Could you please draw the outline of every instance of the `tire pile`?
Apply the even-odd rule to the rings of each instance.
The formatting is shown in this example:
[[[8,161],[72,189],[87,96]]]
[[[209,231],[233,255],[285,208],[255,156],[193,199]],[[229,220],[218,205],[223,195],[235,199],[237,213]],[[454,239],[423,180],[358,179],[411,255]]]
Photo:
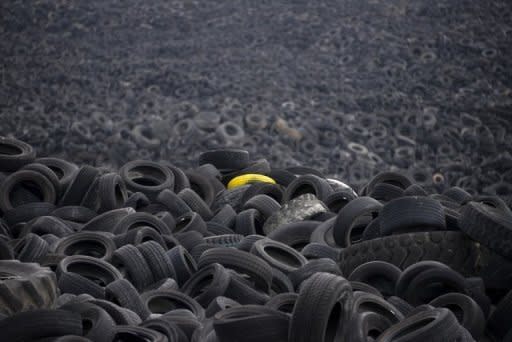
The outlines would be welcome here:
[[[201,153],[197,167],[185,171],[168,162],[129,161],[116,172],[87,165],[80,166],[54,157],[37,158],[32,146],[12,138],[0,138],[0,330],[3,341],[137,341],[218,342],[451,341],[512,341],[512,329],[508,323],[512,308],[512,211],[499,197],[473,195],[456,186],[432,195],[405,175],[397,172],[380,172],[357,193],[342,182],[308,167],[274,168],[264,159],[252,159],[246,150],[220,149]]]
[[[171,159],[179,167],[193,167],[200,151],[227,145],[242,146],[258,158],[266,158],[276,167],[311,165],[358,188],[383,168],[407,173],[418,183],[441,191],[450,186],[458,186],[473,194],[512,195],[511,125],[512,88],[510,2],[496,1],[439,0],[435,5],[423,0],[377,2],[356,0],[310,2],[300,1],[214,1],[207,4],[197,1],[89,1],[85,2],[41,0],[29,6],[25,1],[5,0],[0,4],[0,48],[3,62],[0,66],[0,135],[14,135],[36,147],[40,156],[57,156],[81,164],[118,168],[133,159]]]

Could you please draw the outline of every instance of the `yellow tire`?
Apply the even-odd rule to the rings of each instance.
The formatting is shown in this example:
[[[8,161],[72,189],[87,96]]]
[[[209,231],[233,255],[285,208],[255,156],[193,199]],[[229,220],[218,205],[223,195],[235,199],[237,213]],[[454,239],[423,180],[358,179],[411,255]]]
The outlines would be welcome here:
[[[238,187],[249,184],[260,182],[272,184],[276,184],[275,180],[267,176],[259,174],[247,174],[239,176],[238,176],[230,180],[227,186],[228,189],[232,189]]]

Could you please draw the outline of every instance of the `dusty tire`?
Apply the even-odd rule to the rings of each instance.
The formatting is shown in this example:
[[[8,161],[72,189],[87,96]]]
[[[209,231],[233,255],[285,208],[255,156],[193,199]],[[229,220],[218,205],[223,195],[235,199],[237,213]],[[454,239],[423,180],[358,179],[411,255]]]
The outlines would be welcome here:
[[[366,262],[375,260],[386,261],[398,267],[402,270],[414,263],[424,260],[432,260],[441,262],[464,275],[474,275],[479,273],[478,260],[481,252],[478,244],[467,237],[463,233],[448,231],[437,231],[435,232],[424,232],[395,235],[377,239],[361,242],[344,249],[341,254],[340,268],[344,274],[349,274],[358,266]]]
[[[4,314],[10,316],[18,312],[37,309],[52,308],[58,295],[57,280],[55,274],[50,268],[42,267],[35,263],[23,263],[16,260],[0,260],[0,301],[3,303],[0,306],[0,314]]]

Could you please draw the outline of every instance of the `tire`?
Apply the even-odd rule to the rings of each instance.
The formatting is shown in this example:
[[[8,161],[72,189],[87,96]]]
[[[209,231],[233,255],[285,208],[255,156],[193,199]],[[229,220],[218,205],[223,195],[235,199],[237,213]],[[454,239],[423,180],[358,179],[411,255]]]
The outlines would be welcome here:
[[[54,204],[56,202],[57,196],[56,190],[51,181],[43,175],[37,172],[29,170],[24,170],[22,171],[18,171],[9,175],[0,185],[0,208],[4,213],[22,204],[28,204],[26,203],[12,203],[10,197],[12,192],[16,186],[28,182],[38,188],[41,194],[41,199],[37,202],[42,202]]]
[[[273,309],[269,307],[254,305],[247,305],[245,306],[239,306],[227,309],[219,312],[214,316],[213,325],[216,334],[221,341],[236,341],[259,342],[269,341],[282,342],[287,342],[289,322],[290,318],[287,314]]]
[[[236,227],[235,226],[237,215],[236,211],[228,204],[226,204],[218,210],[209,222],[213,223],[217,223],[230,228]]]
[[[68,335],[74,335],[81,336],[83,331],[82,328],[82,320],[80,314],[72,313],[62,310],[37,309],[32,311],[22,312],[10,317],[0,320],[0,329],[2,332],[2,337],[5,341],[16,342],[32,341],[41,338]]]
[[[298,297],[298,294],[294,292],[287,292],[283,293],[280,293],[272,297],[265,305],[266,306],[276,310],[290,314],[292,314],[294,307]]]
[[[128,198],[126,187],[124,183],[119,175],[115,173],[111,173],[103,175],[99,178],[98,187],[99,213],[123,207]]]
[[[0,172],[12,172],[16,171],[25,165],[33,162],[35,158],[35,152],[33,148],[28,144],[19,140],[12,138],[4,137],[0,137]]]
[[[365,187],[365,191],[363,191],[361,195],[367,195],[371,193],[374,189],[375,185],[382,183],[388,183],[399,187],[405,190],[407,188],[412,185],[411,180],[406,176],[400,173],[396,172],[391,172],[385,171],[387,172],[382,172],[378,174],[373,178],[370,181]]]
[[[127,188],[133,192],[143,192],[150,200],[154,200],[160,192],[166,189],[174,189],[174,174],[167,167],[155,162],[139,160],[134,160],[123,165],[119,170],[119,174],[126,185]]]
[[[339,257],[339,251],[336,249],[326,245],[318,243],[309,243],[302,249],[301,254],[305,256],[309,260],[317,259],[322,258],[328,258],[338,263]]]
[[[187,337],[183,331],[175,324],[164,319],[158,318],[154,319],[149,319],[145,321],[141,324],[141,327],[155,331],[162,334],[167,337],[167,341],[172,342],[187,342],[189,341]]]
[[[38,217],[42,216],[46,216],[55,210],[55,205],[51,203],[43,202],[31,202],[16,207],[4,213],[4,217],[5,221],[13,228],[12,230],[14,233],[14,226],[20,223],[27,223],[32,220]],[[13,235],[17,236],[16,234]]]
[[[310,174],[305,174],[307,175],[302,175],[292,181],[287,187],[284,193],[283,200],[284,203],[288,202],[293,199],[301,195],[305,194],[310,193],[314,195],[320,200],[325,200],[333,191],[332,187],[329,184],[326,179]]]
[[[112,233],[115,226],[125,217],[135,212],[136,211],[132,208],[127,207],[127,208],[116,209],[102,213],[86,223],[82,228],[81,231],[111,232]]]
[[[192,275],[188,281],[182,286],[181,291],[193,298],[204,307],[206,307],[216,298],[224,295],[229,285],[230,279],[231,279],[229,274],[225,268],[219,264],[215,263],[202,268]]]
[[[500,340],[511,330],[510,327],[509,319],[512,312],[512,290],[510,290],[500,301],[493,312],[490,316],[487,322],[487,328],[497,340]]]
[[[154,281],[158,281],[162,279],[169,278],[176,278],[175,271],[172,264],[163,247],[154,241],[147,241],[137,246],[137,248],[141,253],[149,266],[150,269],[153,276]]]
[[[128,280],[124,279],[119,279],[107,285],[105,289],[105,299],[110,301],[120,306],[128,309],[134,312],[143,320],[144,320],[148,317],[150,313],[144,305],[140,297],[138,292]]]
[[[111,342],[114,335],[115,322],[109,314],[102,308],[94,304],[87,302],[82,303],[76,303],[63,305],[60,309],[66,310],[71,313],[75,313],[80,315],[84,327],[87,327],[84,331],[84,337],[96,342]]]
[[[264,183],[258,182],[259,183],[254,183],[250,185],[244,193],[242,197],[242,203],[245,203],[249,199],[255,196],[260,194],[264,194],[272,198],[277,202],[281,204],[283,199],[284,193],[283,187],[277,184]]]
[[[189,180],[190,184],[190,188],[196,192],[203,200],[208,206],[212,206],[212,205],[221,185],[222,184],[215,185],[213,184],[219,182],[215,179],[212,180],[197,172],[188,170],[186,174]]]
[[[169,190],[164,190],[158,194],[157,198],[157,202],[165,206],[170,213],[176,218],[192,212],[192,210],[181,197]]]
[[[114,252],[112,259],[112,263],[116,268],[120,269],[122,273],[125,273],[128,278],[136,288],[140,291],[155,282],[153,275],[144,257],[136,247],[132,245],[125,245]]]
[[[191,189],[186,188],[182,190],[177,196],[181,198],[188,206],[191,210],[199,214],[204,220],[209,221],[213,216],[213,214],[209,207],[200,196]]]
[[[253,197],[243,204],[242,210],[255,209],[260,213],[262,220],[265,220],[281,208],[281,205],[271,197],[266,195],[257,195]]]
[[[272,277],[271,267],[265,262],[254,255],[232,248],[221,247],[208,250],[201,255],[198,265],[199,269],[213,263],[218,263],[228,268],[234,269],[234,270],[243,274],[246,274],[255,281],[257,287],[267,292],[270,288]]]
[[[59,240],[54,249],[54,253],[66,256],[77,255],[84,255],[93,257],[108,261],[110,260],[116,248],[116,247],[112,239],[101,233],[91,232],[80,232]]]
[[[208,164],[214,165],[217,169],[221,170],[236,170],[246,168],[249,164],[249,154],[247,151],[236,149],[220,149],[218,150],[214,150],[201,153],[199,157],[199,165]]]
[[[197,265],[195,261],[187,250],[182,246],[177,246],[166,252],[166,253],[171,261],[176,274],[176,280],[181,287],[193,274],[197,272]]]
[[[388,262],[402,269],[422,260],[431,260],[443,263],[464,275],[474,275],[479,273],[478,259],[481,252],[479,245],[460,232],[440,231],[438,232],[425,232],[395,235],[372,240],[359,243],[342,250],[340,264],[343,274],[349,274],[358,266],[366,262],[374,260],[379,260]]]
[[[370,197],[358,197],[347,204],[340,210],[334,223],[333,230],[333,234],[334,240],[339,247],[348,247],[352,245],[353,239],[352,237],[354,228],[357,226],[358,218],[371,215],[374,219],[382,208],[382,204],[378,201]],[[359,227],[359,235],[362,235],[365,226],[363,227]]]
[[[352,295],[352,290],[348,281],[342,277],[326,273],[316,273],[307,280],[302,285],[295,305],[291,316],[288,339],[289,342],[316,342],[320,341],[329,342],[334,342],[343,339],[352,305],[353,300]]]
[[[323,273],[328,273],[336,275],[342,276],[341,272],[338,265],[333,260],[320,258],[321,259],[312,260],[302,267],[290,273],[288,276],[293,285],[295,289],[299,289],[302,283],[308,279],[316,273],[322,272]]]
[[[48,243],[43,239],[37,235],[31,233],[16,242],[13,249],[17,259],[23,262],[34,262],[40,258],[44,257],[49,251],[50,247]]]
[[[66,188],[73,178],[75,173],[77,172],[78,168],[75,164],[69,162],[62,159],[49,157],[47,158],[39,158],[34,161],[36,162],[45,165],[51,169],[56,174],[59,179],[60,185],[60,189],[62,190]]]
[[[422,341],[468,341],[462,338],[467,336],[464,332],[465,330],[458,323],[456,317],[447,309],[442,308],[432,310],[422,311],[405,319],[389,328],[379,336],[376,342],[388,342],[400,340],[405,342]]]
[[[287,224],[280,226],[275,230],[270,233],[267,237],[271,239],[285,244],[299,251],[310,242],[310,239],[313,232],[318,226],[320,223],[317,221],[301,221],[303,222],[298,222]]]
[[[50,268],[40,266],[34,263],[23,263],[16,260],[0,260],[0,272],[2,276],[0,280],[0,299],[3,303],[0,307],[0,313],[9,316],[16,314],[14,313],[38,309],[47,309],[52,308],[57,298],[58,294],[57,280],[55,275]]]
[[[278,269],[286,274],[296,270],[303,266],[307,263],[307,259],[297,251],[290,247],[282,243],[268,239],[263,239],[255,242],[251,249],[251,253],[268,263],[272,267]]]
[[[395,290],[396,284],[402,272],[398,267],[387,262],[379,261],[370,261],[359,266],[351,272],[348,278],[351,281],[357,281],[365,283],[374,287],[375,288],[386,297],[388,297],[395,294]]]
[[[121,218],[116,224],[113,229],[113,233],[117,235],[125,233],[130,230],[135,229],[141,227],[150,227],[155,229],[161,234],[171,234],[171,230],[167,226],[167,225],[155,216],[148,213],[142,212],[134,212],[136,213],[131,213]]]
[[[53,170],[51,170],[48,166],[38,163],[32,163],[26,165],[21,168],[21,170],[31,170],[39,173],[48,178],[53,185],[56,191],[57,195],[58,197],[61,191],[61,185],[59,179]]]
[[[141,318],[137,314],[132,311],[128,309],[123,308],[109,301],[100,299],[94,299],[89,302],[100,307],[106,311],[114,320],[117,325],[128,325],[135,326],[141,324],[142,322]]]
[[[141,297],[146,309],[153,314],[166,314],[178,308],[189,310],[198,320],[204,319],[205,315],[203,307],[199,303],[189,296],[180,292],[172,290],[168,290],[164,291],[150,291],[143,293]]]
[[[426,197],[402,197],[393,200],[384,205],[379,215],[380,221],[380,230],[382,235],[389,235],[395,233],[405,233],[415,229],[423,229],[427,228],[429,231],[438,230],[445,230],[446,226],[445,216],[443,207],[439,201]]]
[[[450,309],[457,318],[460,324],[469,331],[475,340],[479,341],[484,334],[485,328],[485,317],[483,312],[479,305],[469,296],[459,293],[447,293],[447,294],[437,297],[428,304],[435,307],[442,307]]]
[[[475,202],[469,202],[461,208],[461,216],[459,224],[461,230],[473,239],[481,243],[494,252],[507,258],[512,258],[512,214],[508,211],[503,211],[483,203]]]
[[[208,306],[205,311],[206,317],[209,318],[213,317],[217,312],[225,310],[234,307],[239,307],[240,305],[239,303],[229,298],[223,296],[219,296],[212,300]]]
[[[167,342],[167,337],[161,333],[151,329],[146,328],[139,326],[134,326],[120,325],[115,327],[115,332],[114,336],[113,341],[134,341],[157,342]]]
[[[75,174],[69,185],[68,185],[59,202],[59,206],[81,205],[82,201],[90,188],[99,174],[99,170],[93,167],[87,165],[80,168]]]
[[[63,220],[72,221],[78,223],[85,223],[91,220],[98,215],[97,213],[90,209],[86,207],[80,206],[63,206],[65,207],[60,207],[54,210],[51,214],[53,216],[59,218]]]
[[[263,221],[261,219],[261,214],[255,209],[249,209],[240,212],[236,217],[235,226],[235,232],[244,236],[247,236],[259,234],[264,234],[262,229],[263,225]]]

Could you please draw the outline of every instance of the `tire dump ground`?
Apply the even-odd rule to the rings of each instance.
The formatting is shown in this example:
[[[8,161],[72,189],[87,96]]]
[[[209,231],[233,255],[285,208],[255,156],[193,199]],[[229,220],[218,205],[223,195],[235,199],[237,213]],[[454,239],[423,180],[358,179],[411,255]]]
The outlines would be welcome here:
[[[185,342],[389,342],[512,341],[512,119],[512,34],[511,3],[457,0],[330,1],[127,1],[8,0],[0,2],[0,327],[0,341]]]

